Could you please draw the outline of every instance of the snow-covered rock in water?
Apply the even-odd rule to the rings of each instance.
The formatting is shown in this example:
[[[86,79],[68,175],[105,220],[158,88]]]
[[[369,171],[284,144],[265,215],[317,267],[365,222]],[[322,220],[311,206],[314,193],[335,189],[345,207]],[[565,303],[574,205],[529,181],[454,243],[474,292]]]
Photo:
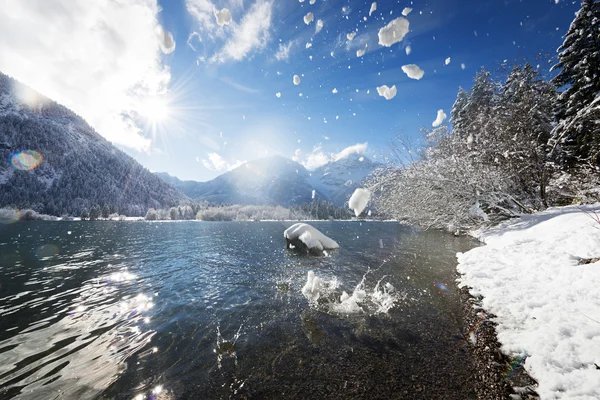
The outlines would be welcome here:
[[[350,198],[348,203],[350,209],[354,210],[356,217],[357,217],[363,212],[367,205],[370,199],[371,194],[368,189],[361,188],[357,188],[353,194]]]
[[[325,235],[315,228],[305,223],[296,223],[284,231],[284,236],[286,240],[286,247],[290,249],[294,249],[298,251],[306,253],[307,252],[320,255],[325,250],[339,249],[338,243]]]

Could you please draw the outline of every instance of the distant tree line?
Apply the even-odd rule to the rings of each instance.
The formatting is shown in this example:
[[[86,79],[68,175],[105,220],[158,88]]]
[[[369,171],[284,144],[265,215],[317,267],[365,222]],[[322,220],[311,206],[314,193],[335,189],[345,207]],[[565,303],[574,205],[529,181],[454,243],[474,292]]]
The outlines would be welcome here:
[[[517,65],[495,77],[484,69],[477,72],[471,92],[460,89],[451,112],[452,129],[446,126],[423,130],[424,146],[417,150],[404,140],[393,146],[397,161],[377,173],[368,186],[375,192],[378,210],[390,216],[427,227],[455,230],[467,229],[556,205],[597,201],[600,196],[600,2],[596,0],[583,0],[581,9],[577,14],[559,50],[558,61],[552,69],[558,73],[551,80],[545,79],[531,64]]]

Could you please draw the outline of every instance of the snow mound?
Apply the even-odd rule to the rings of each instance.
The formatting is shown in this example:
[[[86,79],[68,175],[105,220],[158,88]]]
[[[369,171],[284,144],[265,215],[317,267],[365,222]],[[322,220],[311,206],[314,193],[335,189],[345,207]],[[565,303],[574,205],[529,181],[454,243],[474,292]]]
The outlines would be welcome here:
[[[375,2],[374,1],[371,5],[369,12],[369,18],[372,14],[372,13],[376,11],[377,9],[377,3]]]
[[[378,34],[379,40],[379,44],[383,46],[390,47],[394,44],[402,41],[404,37],[409,31],[409,22],[406,18],[402,17],[398,17],[392,21],[384,27],[380,29]]]
[[[232,19],[231,13],[230,12],[227,8],[223,8],[223,9],[219,11],[215,10],[214,13],[216,20],[217,24],[221,27],[222,27],[231,23]]]
[[[432,125],[433,127],[437,127],[441,125],[443,121],[447,118],[447,116],[444,112],[443,109],[441,109],[437,111],[437,116],[435,120],[433,121]]]
[[[412,79],[419,80],[424,76],[424,72],[418,65],[414,64],[409,64],[401,67],[408,77]]]
[[[458,270],[462,275],[459,285],[472,287],[471,294],[483,296],[482,306],[496,317],[498,338],[506,354],[526,357],[524,368],[540,384],[536,389],[542,399],[600,399],[600,372],[595,365],[600,365],[600,293],[597,286],[600,281],[600,262],[593,262],[600,254],[600,225],[593,219],[594,213],[600,214],[600,203],[593,206],[578,207],[574,206],[552,208],[540,213],[525,216],[497,227],[475,233],[486,245],[458,255]],[[590,263],[581,263],[581,259],[588,259]]]
[[[363,212],[367,205],[370,199],[371,193],[368,189],[361,188],[357,188],[354,192],[350,198],[348,203],[350,209],[354,210],[356,217],[357,217]]]
[[[309,25],[314,19],[314,15],[311,11],[304,16],[304,21],[306,25]]]
[[[339,247],[338,243],[333,240],[322,233],[315,228],[305,223],[296,223],[284,231],[284,235],[287,244],[287,248],[301,250],[302,247],[306,247],[309,252],[320,254],[325,250],[338,249]]]
[[[299,85],[301,81],[300,77],[298,75],[294,75],[293,80],[294,85]]]
[[[396,96],[397,92],[396,86],[394,84],[391,88],[386,85],[382,85],[384,86],[377,87],[378,94],[386,99],[386,100],[390,100]]]
[[[413,9],[409,7],[405,7],[402,11],[402,15],[404,16],[408,16]]]

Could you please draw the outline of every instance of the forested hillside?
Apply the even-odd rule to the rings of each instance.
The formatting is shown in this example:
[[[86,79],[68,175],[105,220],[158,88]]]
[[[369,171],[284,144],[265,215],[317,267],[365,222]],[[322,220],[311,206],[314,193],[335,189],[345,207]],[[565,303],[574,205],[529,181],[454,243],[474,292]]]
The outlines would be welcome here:
[[[163,208],[176,205],[185,200],[185,196],[167,184],[103,138],[81,118],[66,108],[38,94],[0,72],[0,206],[9,206],[22,209],[29,208],[46,214],[57,215],[68,214],[79,217],[84,211],[103,208],[111,213],[117,213],[134,216],[144,216],[148,208]]]
[[[427,227],[457,230],[473,228],[482,224],[544,209],[549,206],[599,201],[600,197],[600,32],[600,1],[584,0],[558,52],[558,60],[553,68],[554,78],[547,77],[531,64],[516,65],[495,76],[483,68],[478,72],[470,92],[460,89],[451,114],[452,129],[446,126],[424,131],[424,146],[419,157],[412,159],[414,152],[379,174],[369,185],[376,193],[379,210],[391,216]],[[401,143],[395,154],[406,154]]]

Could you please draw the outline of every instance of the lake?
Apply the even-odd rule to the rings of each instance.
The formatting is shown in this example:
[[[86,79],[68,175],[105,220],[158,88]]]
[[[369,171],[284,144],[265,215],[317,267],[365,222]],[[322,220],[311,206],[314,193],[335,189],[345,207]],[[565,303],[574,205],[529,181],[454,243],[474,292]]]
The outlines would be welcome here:
[[[282,398],[380,398],[465,399],[474,397],[469,356],[465,351],[460,305],[455,283],[456,252],[464,252],[478,244],[472,240],[434,232],[425,232],[393,222],[316,222],[311,224],[338,242],[341,248],[323,257],[303,257],[286,250],[283,232],[293,222],[117,222],[97,221],[49,222],[23,221],[0,227],[0,398],[42,399],[77,398],[153,399]],[[319,299],[309,302],[301,292],[311,269],[324,283]],[[339,301],[344,291],[350,295],[360,288],[365,299],[349,308]]]

